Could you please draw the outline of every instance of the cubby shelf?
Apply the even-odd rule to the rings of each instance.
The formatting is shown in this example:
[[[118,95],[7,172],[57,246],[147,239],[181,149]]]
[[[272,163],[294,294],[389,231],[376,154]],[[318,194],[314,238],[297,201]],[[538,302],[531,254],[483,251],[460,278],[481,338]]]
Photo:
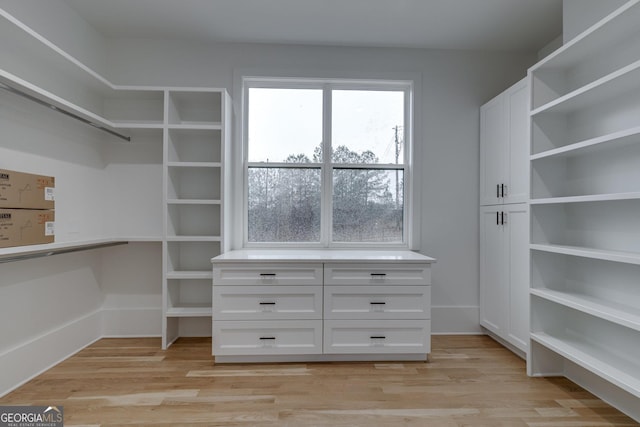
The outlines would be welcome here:
[[[168,162],[167,165],[168,167],[179,168],[219,168],[223,165],[219,162]]]
[[[592,372],[640,399],[640,377],[628,373],[630,372],[637,373],[640,368],[637,364],[616,355],[615,351],[605,351],[583,340],[573,338],[569,336],[555,336],[542,332],[531,333],[531,339],[584,368]]]
[[[167,279],[186,279],[193,280],[208,279],[212,279],[212,272],[208,270],[204,270],[200,271],[190,270],[192,271],[169,271],[165,274]]]
[[[614,193],[593,195],[575,196],[559,197],[545,198],[531,199],[529,204],[534,205],[558,204],[571,203],[580,203],[593,202],[606,201],[631,200],[640,199],[640,192],[629,192],[627,193]]]
[[[167,317],[179,317],[177,318],[186,317],[212,317],[212,310],[211,306],[187,305],[177,307],[172,307],[167,309],[166,314]]]
[[[221,242],[221,236],[192,236],[184,235],[182,236],[167,236],[167,241],[180,242]]]
[[[640,309],[626,305],[610,302],[605,302],[601,299],[582,294],[556,291],[551,289],[531,289],[531,294],[548,300],[603,319],[632,329],[640,331]]]
[[[570,113],[578,110],[587,108],[601,102],[635,91],[640,90],[640,60],[627,66],[556,99],[537,108],[531,111],[531,117],[544,113]]]
[[[217,199],[168,199],[167,202],[168,205],[220,205],[222,200]]]
[[[601,150],[606,150],[613,146],[617,147],[629,144],[640,144],[640,127],[635,127],[582,141],[558,148],[541,152],[536,154],[531,155],[530,159],[533,161],[549,158],[565,158],[578,156],[586,154],[595,153]]]
[[[561,245],[539,244],[531,244],[530,247],[531,250],[546,252],[569,255],[587,258],[611,261],[615,262],[640,265],[640,253],[628,252],[620,251],[602,250],[584,247]]]

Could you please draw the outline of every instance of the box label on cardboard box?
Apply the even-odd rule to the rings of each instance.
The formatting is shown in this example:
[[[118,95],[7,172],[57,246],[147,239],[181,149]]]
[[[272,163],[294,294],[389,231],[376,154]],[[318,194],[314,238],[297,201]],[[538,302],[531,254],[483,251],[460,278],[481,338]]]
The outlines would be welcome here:
[[[45,187],[44,190],[44,199],[48,201],[54,201],[55,199],[55,189],[52,187]]]
[[[55,222],[51,221],[47,221],[46,223],[45,221],[45,236],[54,236],[55,234]]]

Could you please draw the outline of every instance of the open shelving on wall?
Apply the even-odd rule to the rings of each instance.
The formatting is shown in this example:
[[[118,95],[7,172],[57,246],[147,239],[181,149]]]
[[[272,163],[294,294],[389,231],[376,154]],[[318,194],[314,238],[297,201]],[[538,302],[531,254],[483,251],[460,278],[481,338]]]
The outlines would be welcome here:
[[[531,349],[527,366],[531,375],[564,375],[635,418],[640,420],[640,365],[636,356],[640,350],[640,263],[640,106],[640,5],[639,0],[631,0],[530,69],[529,76],[532,90],[531,121],[531,328]]]
[[[231,109],[230,98],[224,89],[173,88],[166,91],[164,159],[165,167],[165,228],[164,257],[165,269],[163,289],[163,349],[167,347],[183,333],[185,324],[194,333],[211,335],[211,281],[212,277],[210,259],[224,251],[225,224],[223,211],[225,188],[225,166],[229,152],[229,134]]]

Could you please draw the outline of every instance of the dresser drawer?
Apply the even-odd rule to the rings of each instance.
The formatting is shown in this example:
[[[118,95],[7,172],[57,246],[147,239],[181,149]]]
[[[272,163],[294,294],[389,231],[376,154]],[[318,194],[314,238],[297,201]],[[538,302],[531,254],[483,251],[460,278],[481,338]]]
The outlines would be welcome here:
[[[431,280],[430,273],[430,268],[428,264],[406,264],[402,265],[394,264],[377,263],[375,264],[325,264],[324,271],[324,281],[325,285],[425,285],[430,284]]]
[[[384,353],[430,353],[430,320],[324,320],[324,352],[330,354],[353,353],[351,354]]]
[[[213,285],[322,285],[323,281],[323,271],[322,264],[291,264],[269,263],[249,263],[240,265],[214,265],[213,270]]]
[[[217,286],[213,287],[213,319],[218,320],[274,320],[297,319],[322,319],[322,286]]]
[[[299,354],[322,354],[322,320],[305,320],[257,321],[223,321],[213,320],[213,354],[222,356],[243,355],[276,355]]]
[[[400,286],[325,286],[324,291],[324,319],[430,319],[430,286]]]

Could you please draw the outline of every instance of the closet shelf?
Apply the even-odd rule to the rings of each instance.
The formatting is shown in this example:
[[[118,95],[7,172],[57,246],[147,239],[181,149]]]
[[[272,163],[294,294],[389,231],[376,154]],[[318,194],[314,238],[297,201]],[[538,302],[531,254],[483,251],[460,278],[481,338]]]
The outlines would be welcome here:
[[[215,122],[182,122],[178,124],[168,124],[168,129],[171,130],[222,130],[222,124]]]
[[[217,242],[221,241],[221,236],[196,236],[182,235],[180,236],[167,236],[167,241],[174,242]]]
[[[620,251],[602,250],[590,248],[564,245],[540,244],[531,244],[529,249],[538,251],[561,254],[593,259],[597,259],[622,263],[640,265],[640,253],[628,252]]]
[[[588,296],[583,294],[563,292],[548,289],[535,288],[530,290],[530,294],[574,309],[611,322],[636,330],[640,331],[640,309],[635,308],[627,305],[616,303]]]
[[[574,203],[591,202],[606,201],[610,201],[629,200],[640,199],[640,192],[626,192],[624,193],[613,193],[594,195],[568,196],[564,197],[541,198],[537,199],[530,199],[530,205],[542,205],[553,204]]]
[[[530,71],[567,69],[578,64],[592,56],[624,41],[634,34],[637,30],[637,24],[640,20],[640,1],[636,0],[628,3],[592,26],[532,67]]]
[[[4,89],[8,91],[50,108],[58,112],[74,118],[84,123],[106,132],[123,140],[130,141],[130,137],[123,135],[116,131],[114,123],[94,113],[76,105],[3,70],[0,70],[0,88]]]
[[[567,337],[557,337],[541,332],[535,332],[530,335],[533,340],[557,353],[580,366],[587,369],[615,385],[639,398],[640,396],[640,380],[637,376],[631,375],[627,372],[633,372],[637,373],[640,369],[639,366],[617,356],[613,353],[604,351],[593,346],[584,341],[581,341]]]
[[[211,280],[213,278],[212,271],[170,271],[166,273],[166,279],[190,279],[194,280],[199,279],[207,279]]]
[[[211,306],[191,305],[182,305],[178,307],[172,307],[166,310],[166,317],[212,317],[212,310]]]
[[[633,63],[622,68],[582,87],[543,105],[531,111],[530,115],[533,117],[543,113],[568,113],[589,107],[603,101],[622,96],[626,93],[639,90],[640,88],[640,60]]]
[[[167,167],[193,168],[219,168],[223,165],[219,162],[177,162],[167,162]]]
[[[220,205],[222,200],[217,199],[168,199],[166,204],[173,205]]]
[[[625,130],[593,138],[550,150],[531,155],[530,158],[533,161],[548,158],[564,158],[577,156],[594,153],[600,150],[607,149],[614,145],[617,147],[632,144],[640,143],[640,127],[634,127]]]

